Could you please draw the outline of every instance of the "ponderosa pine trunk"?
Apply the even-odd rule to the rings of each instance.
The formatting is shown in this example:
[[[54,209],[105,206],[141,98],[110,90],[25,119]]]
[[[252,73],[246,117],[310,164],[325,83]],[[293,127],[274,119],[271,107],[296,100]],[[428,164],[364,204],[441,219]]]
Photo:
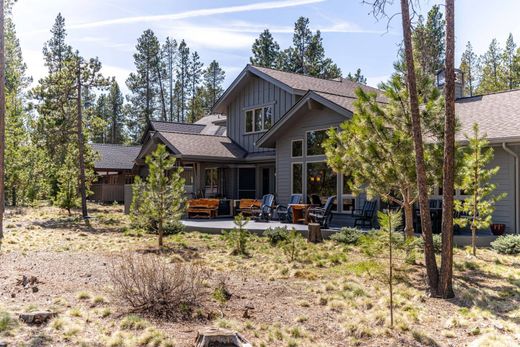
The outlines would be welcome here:
[[[3,222],[5,203],[5,186],[4,173],[5,169],[4,165],[5,147],[5,117],[6,113],[5,102],[5,60],[4,37],[4,1],[0,0],[0,247],[3,239]]]
[[[409,0],[401,0],[401,9],[403,33],[403,38],[405,50],[405,55],[407,76],[406,77],[408,87],[413,136],[415,155],[417,181],[422,232],[424,239],[424,245],[425,263],[427,274],[430,293],[434,296],[437,296],[438,284],[438,270],[433,247],[433,240],[429,202],[424,155],[422,135],[420,114],[417,90],[413,51],[411,36],[411,23],[409,5]]]
[[[443,172],[442,241],[442,247],[440,277],[438,291],[443,298],[450,298],[454,297],[452,282],[453,272],[453,220],[454,198],[455,156],[455,79],[454,54],[455,45],[454,30],[454,0],[446,0],[445,4],[446,10],[446,47],[445,70],[445,124]]]
[[[414,237],[413,216],[413,204],[409,202],[405,202],[404,204],[403,202],[403,206],[405,221],[405,229],[404,227],[405,234],[407,239],[411,239]]]
[[[77,77],[77,132],[78,140],[79,168],[80,190],[82,210],[82,215],[83,219],[88,219],[88,214],[86,196],[86,178],[85,171],[84,148],[83,126],[82,111],[82,92],[81,69],[81,57],[78,56]]]
[[[164,232],[163,227],[163,222],[161,219],[158,223],[158,245],[160,249],[163,247],[163,236]]]

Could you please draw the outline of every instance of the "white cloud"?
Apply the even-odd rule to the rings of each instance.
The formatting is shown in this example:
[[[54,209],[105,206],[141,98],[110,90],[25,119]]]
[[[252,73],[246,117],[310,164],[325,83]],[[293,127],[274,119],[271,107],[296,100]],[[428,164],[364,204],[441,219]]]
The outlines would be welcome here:
[[[367,76],[367,85],[377,88],[379,83],[388,81],[391,76],[392,75],[383,75],[379,76]]]
[[[127,69],[117,66],[116,66],[104,64],[102,66],[101,73],[106,77],[110,77],[114,76],[119,85],[121,90],[125,95],[128,91],[128,87],[127,89],[125,82],[132,70]]]
[[[148,22],[157,22],[167,20],[176,20],[231,13],[254,11],[276,9],[299,6],[304,5],[322,2],[326,0],[282,0],[280,1],[275,1],[261,2],[243,5],[194,10],[168,14],[160,15],[138,16],[133,16],[85,23],[73,24],[68,26],[69,29],[73,29],[94,28],[98,27],[125,24],[130,24]]]
[[[256,35],[235,31],[231,31],[221,27],[203,27],[196,25],[183,25],[181,26],[176,26],[174,33],[170,33],[175,37],[181,37],[187,42],[190,47],[199,48],[239,49],[251,47]]]

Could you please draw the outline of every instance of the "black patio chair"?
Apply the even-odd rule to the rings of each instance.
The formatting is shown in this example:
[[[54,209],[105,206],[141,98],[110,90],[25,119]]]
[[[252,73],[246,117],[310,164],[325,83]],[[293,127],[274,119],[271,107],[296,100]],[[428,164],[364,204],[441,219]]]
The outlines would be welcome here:
[[[276,213],[278,217],[280,222],[285,223],[291,223],[292,221],[292,210],[291,205],[296,204],[300,204],[303,200],[303,196],[300,194],[292,194],[289,200],[289,202],[287,206],[283,205],[279,205],[276,209]]]
[[[274,202],[275,198],[273,194],[267,194],[263,196],[261,205],[259,208],[255,207],[251,207],[251,214],[256,221],[260,221],[269,222],[272,217],[274,209]]]
[[[373,220],[375,215],[377,202],[376,200],[370,201],[366,200],[363,205],[363,209],[357,209],[353,211],[354,227],[360,226],[361,227],[367,227],[373,228]]]
[[[314,207],[309,209],[308,213],[310,218],[313,222],[318,223],[324,228],[327,228],[330,222],[332,215],[332,210],[336,196],[330,196],[323,207]]]

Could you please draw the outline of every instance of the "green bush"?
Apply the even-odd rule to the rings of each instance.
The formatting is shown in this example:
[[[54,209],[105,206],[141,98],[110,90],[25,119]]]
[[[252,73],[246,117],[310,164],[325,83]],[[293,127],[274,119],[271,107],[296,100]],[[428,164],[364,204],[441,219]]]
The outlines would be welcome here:
[[[438,254],[440,254],[442,250],[442,236],[439,234],[434,234],[433,236],[433,240],[434,252]],[[422,250],[423,248],[424,250],[424,240],[422,236],[420,236],[413,241],[413,245],[417,248]]]
[[[274,246],[279,244],[279,243],[287,240],[289,236],[289,232],[287,228],[288,227],[276,227],[274,228],[270,228],[266,230],[262,233],[262,235],[268,238],[271,245]]]
[[[231,255],[248,255],[248,251],[247,246],[251,235],[245,227],[247,223],[249,223],[250,219],[245,217],[241,213],[235,217],[234,221],[235,227],[231,230],[227,231],[223,230],[223,237],[228,245],[232,250]]]
[[[504,235],[506,236],[501,236],[491,243],[491,247],[497,252],[503,254],[520,254],[520,235]]]
[[[359,229],[350,227],[344,227],[338,232],[332,235],[331,236],[330,238],[335,241],[340,243],[349,244],[356,244],[361,236],[362,236],[362,232]]]
[[[299,231],[293,228],[288,233],[287,239],[281,243],[281,247],[290,262],[293,262],[299,259],[300,252],[305,246],[305,240]]]

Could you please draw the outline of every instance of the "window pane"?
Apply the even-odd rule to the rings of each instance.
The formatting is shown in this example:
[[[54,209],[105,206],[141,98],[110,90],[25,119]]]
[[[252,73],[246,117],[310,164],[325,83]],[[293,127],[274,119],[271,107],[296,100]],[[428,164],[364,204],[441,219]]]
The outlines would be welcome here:
[[[266,107],[265,106],[263,110],[264,114],[264,125],[263,129],[266,130],[270,129],[272,125],[272,107],[270,106]]]
[[[254,112],[254,131],[261,131],[262,129],[262,109],[255,109]]]
[[[250,111],[246,111],[246,127],[245,131],[248,132],[253,132],[253,112],[251,109]]]
[[[294,163],[292,167],[292,194],[302,194],[302,186],[303,181],[302,172],[303,164],[299,163]]]
[[[292,144],[292,157],[301,157],[303,152],[303,141],[301,140],[297,140],[299,141],[293,141]]]
[[[185,179],[185,185],[193,185],[193,167],[186,167],[182,168],[184,169],[181,175],[181,177]]]
[[[352,190],[349,185],[350,177],[346,176],[343,176],[343,194],[352,194]]]
[[[319,162],[315,163],[307,163],[307,190],[308,202],[316,204],[319,202],[322,206],[325,203],[328,197],[337,194],[337,176],[333,171],[329,169],[325,162]]]
[[[307,132],[307,155],[323,155],[325,152],[321,145],[322,145],[323,141],[327,138],[326,130],[319,130],[317,131],[313,131]]]

